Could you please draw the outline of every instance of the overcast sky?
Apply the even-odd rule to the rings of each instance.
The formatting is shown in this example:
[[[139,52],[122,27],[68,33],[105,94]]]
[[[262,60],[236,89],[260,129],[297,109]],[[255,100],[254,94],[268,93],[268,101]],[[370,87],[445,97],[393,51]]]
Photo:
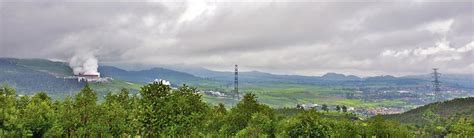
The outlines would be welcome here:
[[[307,2],[231,2],[181,1],[177,2],[147,1],[109,2],[85,1],[60,2],[56,1],[28,2],[15,2],[3,0],[0,4],[0,57],[33,58],[44,58],[68,61],[75,57],[96,57],[101,64],[118,65],[147,65],[151,66],[168,65],[182,65],[197,66],[217,70],[232,70],[234,64],[238,64],[244,70],[254,70],[284,74],[319,75],[330,72],[367,76],[388,74],[395,75],[423,74],[429,73],[431,68],[438,67],[444,73],[474,73],[474,3],[470,1],[447,2],[441,1],[436,2],[423,0],[396,2],[374,2],[355,1],[325,2],[319,1]]]

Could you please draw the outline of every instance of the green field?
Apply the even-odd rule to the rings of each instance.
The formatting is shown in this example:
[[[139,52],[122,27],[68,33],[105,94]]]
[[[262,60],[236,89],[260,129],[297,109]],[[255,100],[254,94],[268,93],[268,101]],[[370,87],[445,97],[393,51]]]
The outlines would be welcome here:
[[[338,105],[344,105],[352,107],[369,108],[374,108],[384,106],[405,106],[408,104],[406,102],[399,100],[389,100],[375,101],[369,102],[358,99],[349,99],[345,98],[345,94],[351,92],[340,88],[322,87],[313,85],[291,84],[270,84],[252,85],[244,84],[239,92],[244,93],[253,93],[257,95],[258,101],[266,104],[274,108],[294,107],[298,104],[313,103],[317,104]],[[222,98],[220,97],[204,96],[204,98],[208,103],[214,104],[223,103],[227,105],[231,105],[235,101],[230,97]],[[227,92],[230,92],[231,88],[226,88]]]

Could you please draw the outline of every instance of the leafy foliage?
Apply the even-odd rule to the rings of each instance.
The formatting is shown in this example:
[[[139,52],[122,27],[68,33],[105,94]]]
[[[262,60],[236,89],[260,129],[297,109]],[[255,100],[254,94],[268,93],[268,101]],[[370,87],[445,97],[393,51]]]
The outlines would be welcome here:
[[[139,136],[144,137],[177,136],[207,136],[270,137],[388,137],[407,137],[412,135],[457,136],[472,136],[474,132],[474,120],[471,116],[460,113],[455,113],[449,116],[457,119],[451,119],[440,113],[445,113],[438,107],[422,108],[424,112],[419,117],[428,121],[426,126],[403,125],[400,121],[386,120],[386,116],[378,115],[367,120],[359,120],[355,115],[344,112],[329,112],[291,108],[273,109],[266,105],[259,103],[255,94],[249,93],[244,95],[242,100],[234,107],[229,110],[222,104],[210,107],[202,101],[201,96],[196,89],[185,85],[175,89],[160,82],[153,82],[142,87],[139,94],[132,95],[126,88],[116,92],[111,92],[106,95],[103,102],[98,102],[97,92],[87,85],[73,97],[67,97],[61,101],[54,101],[45,92],[39,92],[32,96],[18,96],[15,90],[4,84],[0,90],[0,136],[11,137],[131,137]],[[462,104],[467,99],[455,99],[453,103]],[[345,106],[340,106],[343,111]]]
[[[289,136],[294,137],[326,137],[330,136],[330,131],[331,127],[327,124],[325,120],[321,118],[315,110],[311,110],[309,111],[305,111],[293,118],[288,119],[283,127],[284,129],[282,133]]]
[[[151,84],[145,85],[140,92],[142,97],[141,102],[141,109],[142,113],[140,119],[144,129],[145,135],[149,136],[164,135],[187,135],[196,134],[200,124],[202,124],[208,107],[201,99],[200,95],[197,94],[197,90],[184,85],[176,90],[172,91],[170,85],[165,85],[161,82],[154,82]]]
[[[419,107],[415,109],[408,111],[404,113],[391,115],[384,115],[383,118],[404,124],[414,126],[410,129],[418,134],[427,135],[446,136],[450,134],[460,135],[464,135],[469,134],[472,130],[465,122],[474,118],[474,101],[474,97],[470,97],[466,98],[459,98],[448,101],[434,103]],[[464,126],[463,128],[458,126]]]

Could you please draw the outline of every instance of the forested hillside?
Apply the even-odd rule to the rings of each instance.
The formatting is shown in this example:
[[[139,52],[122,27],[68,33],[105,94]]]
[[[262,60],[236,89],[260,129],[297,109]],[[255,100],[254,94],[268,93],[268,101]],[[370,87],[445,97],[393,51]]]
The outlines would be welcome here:
[[[441,132],[428,130],[420,130],[413,126],[402,125],[398,122],[385,120],[381,115],[365,120],[361,120],[353,114],[342,111],[335,112],[319,111],[312,109],[307,110],[295,108],[291,109],[274,109],[257,101],[256,95],[250,93],[245,95],[242,100],[230,109],[226,109],[223,104],[212,106],[205,103],[195,88],[184,86],[174,89],[160,82],[155,82],[141,87],[139,94],[130,94],[127,89],[111,92],[106,96],[104,102],[97,102],[98,96],[96,91],[87,85],[73,97],[69,97],[62,100],[54,100],[45,93],[41,92],[31,96],[17,96],[16,90],[4,85],[0,90],[0,137],[133,137],[137,136],[144,137],[175,136],[203,136],[226,137],[230,136],[247,137],[371,137],[402,137],[425,136],[472,136],[474,132],[474,119],[461,115],[466,118],[448,125],[440,126],[447,129]]]
[[[412,110],[405,112],[401,114],[386,115],[384,116],[386,119],[395,120],[405,124],[422,125],[432,124],[433,122],[440,121],[446,121],[444,122],[452,121],[456,121],[463,117],[466,118],[474,118],[474,97],[470,97],[466,98],[458,98],[448,101],[432,103],[427,105],[422,106]]]
[[[411,126],[414,131],[421,132],[429,132],[433,134],[442,135],[446,135],[450,133],[456,132],[460,132],[465,133],[470,135],[468,136],[474,136],[474,97],[470,97],[466,98],[458,98],[453,100],[441,102],[433,103],[423,106],[417,108],[400,114],[384,115],[385,119],[394,121],[399,122],[403,124]]]
[[[105,77],[112,77],[112,78],[126,81],[135,83],[144,84],[150,83],[156,79],[163,79],[172,82],[172,86],[178,86],[183,84],[194,85],[192,86],[204,85],[207,83],[219,83],[214,81],[214,82],[189,74],[163,68],[154,68],[145,70],[133,71],[129,71],[118,68],[111,66],[100,66],[98,70],[102,73],[101,75]]]
[[[53,62],[45,60],[22,60],[14,59],[0,58],[0,83],[6,83],[14,87],[23,94],[33,94],[40,91],[48,92],[56,97],[56,96],[61,95],[68,94],[71,92],[75,92],[81,89],[86,83],[80,83],[75,80],[66,80],[62,77],[72,74],[71,70],[66,64],[59,62]]]

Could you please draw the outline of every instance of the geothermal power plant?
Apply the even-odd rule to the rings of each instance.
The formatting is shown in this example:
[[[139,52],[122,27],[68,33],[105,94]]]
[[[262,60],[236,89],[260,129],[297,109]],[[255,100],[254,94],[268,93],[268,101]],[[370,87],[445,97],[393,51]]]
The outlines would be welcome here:
[[[67,79],[75,79],[79,82],[107,82],[113,78],[105,77],[101,77],[100,71],[99,73],[98,70],[98,63],[97,59],[93,56],[92,55],[84,56],[77,56],[77,55],[73,57],[69,63],[70,68],[73,70],[73,76],[69,76],[64,78]]]
[[[75,74],[75,78],[77,78],[78,82],[100,82],[102,78],[100,77],[100,73],[98,72],[96,73],[80,73],[76,75]]]

